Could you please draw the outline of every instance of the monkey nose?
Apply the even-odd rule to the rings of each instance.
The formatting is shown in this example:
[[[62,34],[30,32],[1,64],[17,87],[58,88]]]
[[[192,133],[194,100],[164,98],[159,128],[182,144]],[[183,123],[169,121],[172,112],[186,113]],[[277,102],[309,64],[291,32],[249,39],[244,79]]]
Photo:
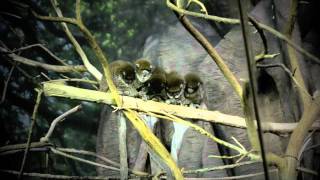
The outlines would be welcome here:
[[[145,69],[142,73],[143,77],[144,77],[148,76],[149,72],[146,70]]]
[[[187,88],[187,92],[189,93],[193,93],[193,89],[191,88]]]

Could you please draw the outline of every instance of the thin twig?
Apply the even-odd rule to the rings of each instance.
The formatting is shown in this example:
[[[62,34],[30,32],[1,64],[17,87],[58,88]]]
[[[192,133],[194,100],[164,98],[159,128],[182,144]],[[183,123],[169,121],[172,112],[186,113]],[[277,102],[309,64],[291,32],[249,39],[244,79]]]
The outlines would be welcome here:
[[[4,85],[1,98],[0,103],[1,104],[5,101],[7,89],[8,88],[8,84],[9,84],[14,68],[15,70],[16,64],[15,62],[14,64],[11,68],[8,74],[8,76],[6,80],[4,81]]]
[[[11,154],[11,152],[19,152],[25,150],[26,146],[27,148],[27,143],[22,143],[24,144],[18,144],[8,145],[0,147],[0,155],[7,154]],[[53,145],[49,143],[37,142],[33,142],[31,143],[30,144],[29,149],[34,148],[47,148]]]
[[[44,16],[40,15],[33,11],[31,11],[34,16],[39,19],[47,21],[60,22],[67,23],[75,25],[77,25],[77,20],[73,18],[60,17]]]
[[[299,171],[310,174],[316,176],[318,176],[318,172],[314,170],[311,170],[307,168],[303,167],[297,167],[296,169]]]
[[[223,177],[213,178],[184,178],[187,180],[198,180],[196,179],[201,180],[227,180],[244,179],[252,179],[252,178],[257,176],[261,176],[265,174],[264,172],[257,172],[259,173],[254,173],[242,175],[234,176]],[[273,170],[269,170],[269,174],[270,173],[278,172],[278,169],[271,169]]]
[[[264,59],[272,59],[278,56],[279,54],[280,56],[280,53],[270,54],[264,54],[263,53],[256,55],[254,58],[254,60],[257,62],[259,62]]]
[[[83,82],[96,85],[100,84],[96,81],[89,80],[85,79],[73,78],[68,78],[64,79],[54,79],[46,82],[53,82],[51,83],[60,82],[68,82],[66,81],[75,82]]]
[[[203,168],[194,170],[184,170],[183,173],[186,174],[192,174],[208,172],[213,171],[229,169],[239,167],[244,165],[248,165],[256,163],[262,163],[259,161],[245,161],[247,162],[243,162],[234,164],[219,166],[211,167],[207,168]]]
[[[78,42],[73,35],[65,22],[62,22],[61,24],[66,34],[70,41],[73,45],[74,46],[76,51],[81,58],[84,65],[88,71],[89,72],[99,81],[102,79],[102,75],[90,62],[88,58]],[[57,3],[55,0],[51,0],[51,3],[56,12],[58,16],[57,18],[63,18],[63,16],[62,12],[58,6],[57,7]],[[75,20],[77,24],[73,24],[78,26],[82,25],[81,21]]]
[[[262,41],[264,47],[264,51],[263,54],[268,54],[268,47],[267,40],[263,31],[258,25],[258,22],[254,19],[252,17],[248,17],[250,22],[251,22],[251,23],[256,29],[259,34]]]
[[[109,159],[103,156],[101,156],[95,153],[90,151],[80,150],[75,149],[71,148],[55,148],[58,150],[63,152],[72,153],[86,155],[92,156],[97,158],[105,162],[117,167],[120,167],[120,164]]]
[[[13,53],[9,53],[8,56],[13,60],[20,63],[31,66],[35,67],[39,67],[45,69],[49,71],[59,72],[63,73],[75,71],[81,71],[79,72],[87,71],[87,69],[82,65],[77,65],[73,66],[67,65],[69,66],[57,65],[52,65],[44,63],[43,63],[33,60],[23,57]],[[3,52],[8,53],[8,51],[0,47],[0,51]]]
[[[320,147],[320,143],[318,144],[317,144],[310,146],[303,151],[304,152],[311,150],[315,148],[316,148]]]
[[[42,49],[47,53],[54,59],[62,64],[66,66],[69,64],[65,63],[66,60],[64,60],[58,57],[42,44],[38,43],[36,44],[34,44],[23,47],[17,48],[19,49],[15,49],[9,52],[12,53],[23,51],[31,48],[38,47]]]
[[[91,161],[81,158],[65,153],[54,148],[50,148],[50,152],[51,151],[55,154],[57,154],[74,160],[82,162],[88,164],[99,167],[112,170],[116,171],[120,171],[120,169],[115,167],[109,166],[102,164]]]
[[[163,115],[159,115],[151,112],[145,112],[148,114],[152,116],[157,117],[160,119],[166,119],[175,122],[180,123],[184,125],[188,126],[199,132],[200,134],[204,135],[213,141],[227,147],[236,151],[240,154],[244,154],[248,155],[251,159],[255,160],[259,160],[261,158],[257,155],[249,153],[251,154],[248,154],[248,152],[240,147],[239,147],[226,141],[224,141],[214,136],[199,126],[196,125],[188,121],[186,121],[171,114],[164,112],[160,114],[164,114]]]
[[[312,99],[313,98],[305,88],[301,85],[300,84],[297,80],[293,75],[293,74],[284,64],[280,63],[276,63],[274,64],[259,64],[258,63],[257,68],[268,68],[279,67],[283,69],[293,81],[300,90],[306,95],[310,98]]]
[[[53,120],[48,131],[45,136],[40,139],[40,142],[48,142],[54,130],[56,125],[60,122],[62,121],[68,116],[80,110],[83,107],[80,105],[78,105],[73,108],[67,111]]]
[[[256,79],[257,71],[256,64],[253,58],[252,47],[249,34],[249,30],[247,9],[247,1],[238,0],[238,6],[241,24],[241,28],[243,37],[244,46],[246,57],[249,82],[250,86],[243,90],[250,92],[252,99],[253,106],[252,113],[248,113],[248,108],[250,107],[249,102],[243,103],[244,105],[243,107],[246,112],[245,113],[247,117],[246,119],[248,136],[250,136],[249,140],[254,151],[259,151],[262,161],[265,179],[269,180],[268,167],[266,157],[266,153],[264,145],[263,135],[261,123],[261,118],[259,110],[258,101],[258,96],[257,91],[258,93],[257,77]],[[248,97],[243,97],[246,102]],[[256,129],[254,124],[256,121]],[[257,26],[256,22],[254,26]],[[238,163],[241,158],[237,161]]]
[[[76,180],[97,180],[114,179],[119,179],[119,176],[76,176],[58,175],[51,174],[35,173],[23,173],[23,176],[36,177],[40,178],[57,179],[62,179],[71,180],[69,179]],[[10,170],[8,170],[0,169],[0,172],[17,175],[20,173],[18,171]]]
[[[33,129],[35,125],[36,121],[36,117],[40,103],[41,99],[42,91],[43,93],[42,89],[36,89],[37,93],[37,97],[35,106],[34,107],[33,113],[31,119],[32,120],[28,135],[27,143],[24,154],[21,165],[18,177],[19,180],[20,178],[21,180],[24,169],[26,161],[30,147],[31,143],[31,140]]]

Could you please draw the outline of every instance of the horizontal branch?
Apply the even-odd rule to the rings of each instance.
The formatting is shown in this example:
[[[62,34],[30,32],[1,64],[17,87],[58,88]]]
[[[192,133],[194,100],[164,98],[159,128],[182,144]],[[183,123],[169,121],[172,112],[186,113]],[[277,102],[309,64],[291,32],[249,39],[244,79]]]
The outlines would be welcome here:
[[[246,128],[246,124],[243,117],[224,114],[218,111],[211,111],[196,109],[189,107],[173,105],[151,101],[143,101],[143,100],[125,96],[121,97],[123,104],[122,108],[126,108],[141,111],[159,113],[166,113],[175,115],[183,118],[194,119],[199,119],[205,121],[211,122],[234,127],[241,128]],[[68,98],[107,104],[114,105],[115,103],[110,93],[101,92],[97,91],[79,88],[74,87],[60,84],[48,83],[43,83],[43,89],[46,96],[51,96]],[[273,123],[269,122],[267,123],[262,123],[263,132],[282,133],[291,133],[298,123]],[[310,130],[315,129],[320,129],[320,122],[315,122]]]
[[[69,23],[74,25],[78,25],[76,24],[78,23],[76,19],[73,18],[59,17],[46,16],[38,15],[36,12],[32,11],[32,13],[36,18],[47,21],[58,22],[62,22]]]
[[[35,67],[39,67],[49,71],[51,71],[63,73],[77,71],[82,71],[80,72],[87,71],[87,69],[82,65],[77,65],[73,66],[69,65],[68,66],[58,65],[52,65],[35,61],[21,56],[17,55],[13,53],[7,55],[13,60],[20,63],[31,66]]]
[[[92,180],[96,180],[113,179],[111,178],[119,179],[119,176],[76,176],[60,175],[52,174],[34,173],[25,173],[24,171],[23,176],[34,177],[42,178],[47,179],[64,179],[68,180],[73,179],[77,179],[82,180],[80,179]],[[8,170],[0,169],[0,172],[5,173],[17,175],[20,173],[18,171],[10,170]]]
[[[27,143],[22,143],[24,144],[18,144],[8,145],[0,147],[0,155],[6,154],[8,152],[14,151],[14,152],[18,151],[22,151],[26,149]],[[52,146],[53,146],[53,145],[47,142],[34,142],[30,144],[30,148],[32,149],[33,148],[48,148]]]

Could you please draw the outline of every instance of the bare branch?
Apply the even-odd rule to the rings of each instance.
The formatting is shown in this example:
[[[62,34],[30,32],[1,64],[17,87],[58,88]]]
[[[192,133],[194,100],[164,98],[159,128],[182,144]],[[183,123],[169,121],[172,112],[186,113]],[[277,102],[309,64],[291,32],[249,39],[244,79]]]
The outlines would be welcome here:
[[[210,20],[223,23],[232,24],[240,24],[240,21],[237,19],[227,18],[221,17],[210,15],[205,14],[201,13],[198,13],[190,11],[180,8],[177,7],[177,6],[170,2],[170,0],[166,0],[167,4],[168,7],[173,10],[181,14],[189,15],[192,16],[202,18],[209,20]]]
[[[0,155],[3,155],[10,154],[22,151],[24,151],[27,146],[27,143],[22,143],[24,144],[18,144],[8,145],[0,147]],[[49,143],[37,142],[32,142],[30,145],[30,149],[37,148],[47,148],[53,145]]]
[[[77,20],[73,18],[60,17],[56,17],[46,16],[38,15],[36,12],[32,11],[32,14],[37,18],[41,20],[49,21],[58,22],[62,22],[71,24],[76,25],[77,25]]]
[[[242,88],[240,84],[233,73],[231,71],[222,58],[208,40],[203,36],[201,32],[199,32],[185,16],[181,16],[183,17],[179,18],[183,25],[186,26],[186,27],[196,40],[205,48],[208,53],[212,58],[215,62],[224,76],[229,82],[239,97],[242,102]]]
[[[71,66],[53,65],[48,64],[39,62],[17,55],[13,53],[8,54],[8,56],[13,60],[20,63],[31,66],[35,67],[39,67],[47,70],[56,72],[65,73],[75,71],[87,71],[87,69],[82,65]],[[2,52],[6,52],[8,51],[3,51],[4,49],[0,47],[0,51]]]
[[[76,176],[58,175],[49,174],[35,173],[23,173],[23,176],[36,177],[48,179],[64,179],[68,180],[72,179],[87,180],[97,180],[114,179],[119,179],[119,176]],[[0,169],[0,172],[17,175],[20,173],[18,171],[10,170],[6,170]]]
[[[127,110],[123,112],[133,125],[134,127],[139,133],[145,142],[155,151],[157,156],[159,156],[162,161],[163,165],[168,167],[167,175],[179,179],[183,178],[181,171],[171,157],[169,153],[160,141],[156,136],[152,134],[151,130],[145,126],[144,122],[131,110]],[[115,101],[115,102],[118,107],[122,107],[122,102],[118,93],[117,89],[112,80],[110,71],[107,59],[104,53],[92,34],[82,22],[80,19],[77,24],[78,27],[88,41],[92,49],[95,53],[99,61],[103,68],[104,74],[104,79],[105,77],[109,88],[111,92],[112,97]],[[57,4],[55,0],[53,0],[53,5],[58,15],[62,17],[61,11],[57,8],[56,4]],[[93,70],[86,66],[89,72],[90,72],[99,80],[103,78],[97,76],[98,74],[91,71]],[[80,6],[80,2],[81,1],[77,1],[78,5],[76,6]],[[80,7],[79,7],[78,11],[80,11]]]
[[[95,157],[102,160],[103,161],[117,167],[120,167],[120,164],[109,159],[108,159],[105,157],[98,155],[95,153],[90,151],[80,150],[69,148],[55,148],[58,150],[63,152],[72,153],[86,155],[94,156]]]
[[[36,121],[36,117],[40,103],[41,99],[41,94],[42,96],[43,90],[41,89],[36,89],[37,93],[37,97],[35,107],[34,105],[34,110],[31,119],[32,121],[30,126],[28,135],[27,144],[25,148],[25,150],[21,165],[18,177],[18,179],[21,179],[24,169],[26,160],[27,158],[31,143],[31,139],[33,131],[33,129],[35,125]]]
[[[69,82],[67,81],[72,82],[82,82],[91,84],[98,85],[98,82],[96,81],[89,80],[85,79],[71,78],[67,78],[65,79],[54,79],[47,82],[51,82],[53,83],[58,82]]]
[[[261,163],[261,161],[247,161],[245,162],[244,162],[233,164],[220,166],[205,168],[193,170],[188,170],[184,171],[184,174],[192,174],[208,172],[213,171],[228,169],[234,168],[246,165],[248,165],[256,163]]]
[[[69,29],[66,23],[62,22],[61,24],[67,36],[75,48],[76,51],[81,58],[84,65],[88,71],[89,72],[99,81],[102,79],[102,75],[90,62],[88,58],[78,42],[74,37],[70,30]],[[52,3],[52,5],[56,12],[58,16],[58,17],[63,18],[63,15],[61,11],[57,6],[57,2],[55,1],[51,1]],[[82,23],[76,20],[76,24],[75,25],[79,26],[79,24],[83,24]]]
[[[119,171],[119,168],[117,168],[101,164],[91,161],[81,158],[65,153],[54,148],[50,148],[51,151],[55,154],[57,154],[68,158],[82,162],[88,164],[103,168],[112,170],[117,171]]]
[[[4,81],[4,85],[1,98],[0,103],[1,104],[5,101],[7,89],[8,88],[8,84],[9,84],[14,68],[15,70],[16,64],[15,62],[14,64],[11,68],[8,74],[8,76],[6,80]]]
[[[318,176],[318,172],[314,170],[311,170],[307,168],[301,167],[299,167],[295,168],[299,171],[310,174],[316,176]]]
[[[312,97],[309,93],[305,88],[305,87],[301,85],[293,75],[293,74],[284,64],[280,63],[275,63],[277,64],[269,64],[265,65],[263,64],[259,64],[258,63],[257,68],[268,68],[279,67],[283,69],[293,81],[300,90],[311,99],[312,99]]]
[[[68,66],[68,64],[64,62],[67,61],[59,58],[60,57],[58,57],[42,44],[34,44],[30,45],[16,49],[15,49],[9,52],[12,53],[23,51],[31,48],[38,47],[42,49],[49,54],[52,58],[56,60],[62,64],[66,66]]]
[[[220,124],[240,128],[246,128],[245,121],[243,117],[224,114],[218,111],[210,111],[188,107],[173,105],[166,104],[153,101],[143,101],[143,100],[125,96],[120,96],[123,103],[123,108],[134,109],[139,111],[159,113],[166,113],[173,114],[180,117],[184,118],[193,119],[198,119],[206,121]],[[115,103],[110,93],[101,92],[97,91],[78,88],[59,84],[49,83],[43,83],[44,92],[46,96],[62,97],[87,101],[107,104],[114,105]],[[261,124],[264,132],[281,133],[291,133],[298,123],[275,123],[270,122]],[[316,129],[320,129],[320,122],[316,121],[313,126],[309,130]]]
[[[54,131],[56,125],[60,122],[62,121],[68,116],[78,111],[82,108],[81,105],[78,105],[73,108],[67,111],[52,121],[52,122],[48,131],[46,135],[40,139],[40,142],[48,142],[50,137],[53,132],[53,129]]]
[[[240,24],[240,21],[237,19],[220,17],[216,16],[208,15],[200,13],[198,13],[179,8],[170,2],[170,0],[166,0],[167,4],[168,7],[173,10],[181,14],[183,14],[192,16],[206,19],[216,21],[214,22],[219,22],[231,24]],[[289,44],[291,46],[302,54],[308,57],[314,62],[318,64],[320,64],[320,59],[314,55],[308,52],[304,49],[296,44],[284,35],[276,30],[266,25],[261,23],[257,23],[258,27],[270,33]],[[249,17],[253,19],[255,18],[251,17]]]

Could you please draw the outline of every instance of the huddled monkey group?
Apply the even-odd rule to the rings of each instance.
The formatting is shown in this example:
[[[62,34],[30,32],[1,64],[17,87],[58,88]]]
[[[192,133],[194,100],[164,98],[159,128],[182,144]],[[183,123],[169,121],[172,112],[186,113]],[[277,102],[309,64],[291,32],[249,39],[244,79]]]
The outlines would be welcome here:
[[[201,79],[197,74],[193,73],[187,73],[184,77],[179,74],[175,71],[167,72],[160,67],[153,66],[148,60],[143,59],[139,59],[132,63],[128,61],[121,60],[117,60],[111,63],[110,64],[110,69],[112,76],[112,78],[118,90],[120,95],[129,96],[139,98],[146,100],[152,100],[160,102],[165,102],[169,104],[182,105],[186,106],[190,106],[198,108],[202,105],[204,97],[203,83]]]
[[[151,100],[170,104],[187,106],[197,108],[206,109],[205,100],[205,93],[202,80],[197,74],[189,72],[184,77],[175,71],[167,72],[162,68],[152,65],[147,59],[140,59],[132,62],[121,60],[117,60],[111,63],[109,67],[110,69],[113,81],[118,90],[120,95],[129,96],[146,100]],[[174,128],[170,146],[171,155],[176,162],[178,162],[178,155],[180,150],[183,137],[184,134],[188,128],[188,126],[173,122],[173,128]],[[149,128],[153,131],[158,119],[147,115],[140,115],[141,119],[143,119]],[[143,157],[140,153],[147,153],[140,150],[138,157]],[[103,90],[109,90],[107,88]]]

